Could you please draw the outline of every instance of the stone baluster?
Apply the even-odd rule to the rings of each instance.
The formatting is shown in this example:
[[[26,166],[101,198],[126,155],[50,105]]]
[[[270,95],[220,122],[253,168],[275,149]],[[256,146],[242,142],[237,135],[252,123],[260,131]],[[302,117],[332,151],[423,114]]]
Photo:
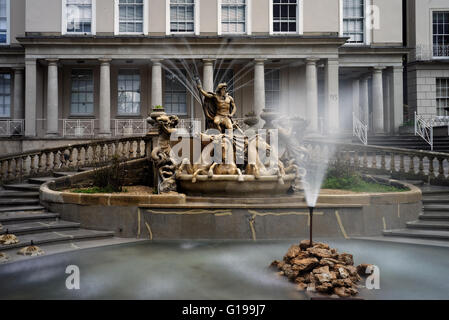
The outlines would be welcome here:
[[[396,157],[394,153],[391,153],[391,157],[390,168],[391,172],[394,173],[396,172],[396,166],[395,159]]]
[[[84,161],[83,165],[85,166],[89,165],[90,161],[89,154],[89,146],[86,146],[84,149]]]
[[[75,150],[71,148],[67,150],[69,151],[69,168],[74,168],[75,166],[74,152],[72,151]]]
[[[404,156],[402,153],[400,156],[400,173],[405,173],[405,169]]]
[[[423,175],[421,176],[425,175],[424,168],[424,158],[423,156],[419,156],[419,175]]]
[[[50,152],[47,152],[46,155],[46,172],[51,172],[52,170],[52,166],[51,155],[54,153]]]
[[[372,167],[373,169],[377,169],[377,154],[375,151],[372,155]]]
[[[3,175],[3,161],[0,161],[0,182],[3,181],[4,176]]]
[[[134,157],[134,141],[129,141],[129,159],[133,159]]]
[[[21,157],[16,159],[16,168],[15,166],[16,171],[15,174],[16,178],[23,177],[22,173],[23,163],[23,157]]]
[[[53,168],[54,170],[59,168],[58,158],[60,161],[60,152],[59,150],[54,153],[53,154]]]
[[[142,156],[141,151],[141,146],[142,140],[138,140],[137,143],[136,157],[139,158]]]
[[[368,155],[366,151],[363,154],[363,168],[368,168]]]
[[[120,157],[119,152],[119,142],[115,142],[114,147],[114,153],[115,157]]]
[[[439,180],[443,180],[445,179],[444,170],[443,161],[444,163],[444,158],[438,158],[439,167],[438,171],[439,175],[438,173],[438,178]]]
[[[14,179],[13,172],[13,163],[12,165],[13,159],[10,160],[8,160],[8,178],[9,180],[13,180]]]
[[[107,158],[106,160],[105,147],[104,143],[99,145],[100,153],[100,163],[102,163],[106,162]]]
[[[108,143],[107,145],[108,155],[108,160],[111,161],[113,157],[113,145],[112,143]]]
[[[355,151],[354,152],[354,165],[357,169],[359,166],[359,155],[357,150]]]
[[[35,155],[31,155],[30,158],[30,175],[34,175],[36,173],[35,158],[36,156]]]
[[[45,172],[45,167],[43,154],[39,154],[38,157],[38,172],[40,173]]]
[[[410,157],[409,173],[411,174],[415,174],[415,170],[414,159],[415,158],[412,154]]]
[[[77,160],[76,165],[78,168],[81,166],[82,159],[81,154],[82,147],[77,147],[76,150],[77,155],[77,159],[75,160]]]
[[[386,155],[383,151],[382,153],[381,156],[381,169],[385,171],[387,170],[386,165]]]
[[[431,178],[431,179],[435,177],[434,172],[434,167],[433,160],[434,162],[434,157],[428,157],[429,161],[429,178]]]

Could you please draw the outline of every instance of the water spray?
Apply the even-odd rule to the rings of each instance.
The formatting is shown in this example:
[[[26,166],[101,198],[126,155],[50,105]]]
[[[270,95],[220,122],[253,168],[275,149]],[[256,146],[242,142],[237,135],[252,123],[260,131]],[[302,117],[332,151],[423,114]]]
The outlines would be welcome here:
[[[310,220],[309,233],[309,246],[312,247],[313,245],[313,240],[312,242],[313,234],[313,215],[314,207],[309,207],[309,216]]]

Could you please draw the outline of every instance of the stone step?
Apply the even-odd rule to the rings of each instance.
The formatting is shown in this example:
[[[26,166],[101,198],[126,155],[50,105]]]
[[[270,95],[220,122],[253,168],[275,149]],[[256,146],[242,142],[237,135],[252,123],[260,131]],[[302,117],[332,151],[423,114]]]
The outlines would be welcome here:
[[[7,198],[34,198],[39,197],[39,192],[27,192],[21,191],[7,190],[4,190],[0,191],[0,199]]]
[[[395,230],[386,230],[383,232],[384,236],[396,236],[414,238],[436,239],[443,240],[449,240],[449,231],[437,230],[431,230],[409,229],[397,229]]]
[[[96,169],[95,167],[82,167],[84,168],[80,168],[79,171],[81,172],[90,171]]]
[[[39,204],[40,202],[39,198],[10,198],[4,199],[6,198],[0,198],[0,208],[3,206],[22,205],[28,205]]]
[[[435,196],[436,197],[426,197],[422,199],[423,204],[431,205],[432,204],[445,204],[449,205],[449,197],[447,196],[443,196],[439,197]]]
[[[6,190],[25,191],[39,191],[40,187],[40,185],[34,184],[24,183],[20,183],[22,184],[13,184],[5,185],[2,187]]]
[[[35,184],[40,185],[48,182],[51,181],[55,180],[55,177],[38,177],[34,178],[29,178],[28,181],[31,184]]]
[[[0,207],[0,213],[5,212],[14,212],[33,211],[42,210],[46,209],[42,206],[38,205],[31,205],[29,206],[16,206]]]
[[[109,238],[114,236],[114,232],[108,231],[99,231],[83,229],[75,229],[77,230],[72,230],[50,231],[39,233],[23,235],[18,237],[20,242],[16,244],[8,245],[0,245],[0,251],[12,249],[25,247],[30,245],[32,240],[35,245],[40,245],[52,243],[56,243],[70,241],[90,240],[104,238]]]
[[[61,215],[58,213],[52,213],[41,210],[37,211],[13,212],[6,212],[0,213],[0,221],[4,226],[7,225],[22,222],[39,221],[43,221],[56,220]]]
[[[436,204],[426,204],[428,205],[424,205],[424,211],[438,211],[449,212],[449,205],[443,205],[445,204],[440,205]]]
[[[407,228],[414,229],[422,229],[441,230],[449,230],[449,220],[447,221],[433,221],[419,220],[415,220],[417,221],[412,221],[407,223]]]
[[[51,230],[54,231],[68,229],[77,229],[80,227],[80,223],[66,221],[60,220],[55,220],[49,221],[44,222],[40,221],[30,222],[26,222],[11,224],[3,226],[3,230],[0,230],[0,234],[4,234],[7,231],[12,234],[16,235],[29,234]]]
[[[447,212],[441,212],[427,211],[420,215],[419,218],[421,220],[449,220],[449,213]]]
[[[72,176],[79,173],[80,172],[76,172],[74,171],[72,172],[55,172],[53,173],[54,177],[59,177]]]

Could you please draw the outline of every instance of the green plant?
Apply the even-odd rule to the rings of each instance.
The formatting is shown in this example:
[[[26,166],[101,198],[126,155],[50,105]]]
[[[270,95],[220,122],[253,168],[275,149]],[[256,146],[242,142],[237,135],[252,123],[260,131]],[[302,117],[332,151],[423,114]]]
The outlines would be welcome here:
[[[152,108],[154,109],[164,109],[164,107],[160,105],[157,105]]]
[[[122,192],[126,174],[126,169],[123,161],[121,161],[119,157],[115,155],[112,159],[111,165],[104,167],[98,167],[94,169],[93,178],[93,183],[94,187],[101,189],[107,190],[111,192]]]
[[[360,173],[356,171],[355,167],[349,163],[339,159],[330,164],[327,174],[322,186],[323,189],[327,189],[346,190],[356,192],[399,192],[408,191],[408,189],[375,182],[376,181],[366,181]]]

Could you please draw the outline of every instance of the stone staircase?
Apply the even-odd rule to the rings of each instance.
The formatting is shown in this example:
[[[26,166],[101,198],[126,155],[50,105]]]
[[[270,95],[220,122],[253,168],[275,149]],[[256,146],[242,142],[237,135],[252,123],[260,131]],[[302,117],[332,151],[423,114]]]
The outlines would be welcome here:
[[[374,146],[392,147],[416,150],[421,150],[430,151],[430,145],[421,138],[421,137],[413,135],[384,135],[380,136],[368,136],[368,144]],[[442,152],[449,153],[449,137],[442,137],[434,136],[434,152]],[[360,143],[360,141],[353,138],[353,143]]]
[[[59,213],[52,213],[47,211],[44,207],[40,205],[39,194],[39,189],[42,184],[57,177],[73,174],[77,172],[69,172],[63,173],[54,173],[54,177],[29,178],[26,182],[22,183],[4,185],[0,192],[0,223],[2,227],[0,230],[0,234],[4,234],[8,232],[17,236],[20,242],[12,245],[0,245],[0,251],[16,249],[30,245],[31,241],[36,245],[40,245],[75,241],[111,238],[115,234],[112,232],[81,229],[79,223],[61,220]]]
[[[417,238],[421,239],[438,240],[449,241],[449,188],[429,186],[425,186],[421,188],[423,193],[423,212],[416,221],[408,222],[405,229],[389,230],[384,230],[384,236],[391,237]]]

